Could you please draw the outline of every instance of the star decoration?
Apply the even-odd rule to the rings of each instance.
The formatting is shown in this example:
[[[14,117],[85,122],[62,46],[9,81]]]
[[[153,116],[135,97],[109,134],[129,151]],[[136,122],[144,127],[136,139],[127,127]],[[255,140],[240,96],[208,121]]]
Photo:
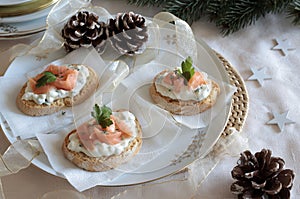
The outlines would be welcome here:
[[[285,40],[281,39],[275,39],[275,40],[277,44],[277,45],[272,48],[272,50],[280,50],[282,52],[283,56],[286,56],[290,50],[295,50],[295,48],[291,46],[290,42],[286,39]]]
[[[285,124],[290,124],[295,123],[295,122],[287,118],[288,112],[288,111],[285,112],[280,114],[276,112],[273,112],[273,114],[274,118],[266,123],[269,124],[277,124],[280,130],[281,133],[284,129]]]
[[[264,86],[263,85],[264,80],[271,79],[271,76],[265,74],[265,68],[258,69],[251,67],[251,72],[252,70],[253,75],[248,78],[248,80],[257,80],[260,85],[260,86]]]

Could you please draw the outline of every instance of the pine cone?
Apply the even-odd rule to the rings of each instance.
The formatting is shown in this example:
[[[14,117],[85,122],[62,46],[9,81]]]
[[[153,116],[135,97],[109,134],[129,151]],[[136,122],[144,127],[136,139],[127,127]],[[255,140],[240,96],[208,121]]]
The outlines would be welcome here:
[[[266,195],[270,199],[286,199],[290,198],[290,189],[292,188],[293,182],[295,175],[293,171],[289,169],[283,169],[285,163],[283,159],[276,157],[271,157],[272,151],[264,149],[263,150],[252,155],[250,151],[244,151],[241,155],[236,167],[235,166],[231,172],[232,176],[235,180],[238,180],[231,185],[231,189],[232,193],[237,194],[239,198],[248,198],[263,199]]]
[[[138,54],[142,53],[144,44],[148,39],[147,27],[145,23],[145,18],[138,14],[132,12],[127,13],[118,13],[115,19],[110,19],[108,24],[110,40],[112,45],[119,53],[124,54],[131,55]]]
[[[62,36],[65,40],[64,45],[67,51],[69,52],[75,49],[82,47],[88,47],[92,46],[97,47],[101,51],[104,49],[107,37],[106,26],[104,22],[98,22],[98,16],[93,13],[86,11],[80,11],[71,17],[64,27],[62,31]]]

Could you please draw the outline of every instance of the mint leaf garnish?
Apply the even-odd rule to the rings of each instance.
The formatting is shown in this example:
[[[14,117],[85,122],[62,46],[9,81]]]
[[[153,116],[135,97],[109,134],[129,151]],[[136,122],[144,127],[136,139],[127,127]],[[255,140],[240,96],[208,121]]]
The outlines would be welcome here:
[[[55,81],[56,80],[56,76],[51,72],[48,71],[44,72],[42,77],[37,80],[36,87],[38,88],[42,86],[44,86],[48,83],[51,83]]]
[[[101,125],[102,128],[105,128],[113,124],[112,120],[110,119],[110,115],[112,115],[112,110],[108,107],[105,106],[105,105],[100,108],[98,104],[95,104],[91,113],[92,117],[95,118],[98,124]]]
[[[194,70],[192,58],[189,55],[186,60],[181,63],[181,70],[176,71],[183,76],[188,82],[192,76],[193,76],[195,72]]]

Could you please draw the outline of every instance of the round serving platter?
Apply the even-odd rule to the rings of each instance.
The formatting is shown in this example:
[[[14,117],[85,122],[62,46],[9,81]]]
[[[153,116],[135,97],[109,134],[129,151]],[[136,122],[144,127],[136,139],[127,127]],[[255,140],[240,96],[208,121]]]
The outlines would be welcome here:
[[[228,126],[234,126],[231,121],[234,117],[238,122],[238,126],[242,128],[247,114],[248,100],[247,92],[243,81],[239,74],[234,69],[225,59],[218,55],[213,51],[202,41],[197,41],[198,58],[204,66],[204,70],[209,74],[221,80],[226,83],[236,86],[237,90],[234,94],[231,103],[226,104],[218,116],[213,119],[206,129],[202,129],[202,133],[198,133],[190,135],[187,133],[183,133],[178,136],[173,143],[169,146],[168,150],[162,153],[155,159],[144,165],[136,171],[127,173],[112,181],[102,182],[101,186],[118,186],[133,185],[153,181],[177,172],[181,170],[190,164],[198,158],[204,157],[212,148],[219,138],[221,134],[227,131]],[[11,64],[4,76],[10,76],[23,75],[37,67],[42,66],[55,60],[62,57],[61,52],[55,52],[43,59],[37,59],[37,57],[28,55],[16,58]],[[41,153],[38,157],[33,160],[32,163],[41,169],[54,175],[64,177],[53,170],[45,154]],[[158,43],[166,43],[163,45],[171,45],[172,43],[163,39],[172,34],[175,33],[170,30],[166,30],[161,36],[161,41]],[[2,126],[4,132],[6,136],[11,143],[15,142],[16,138],[12,136],[9,127]],[[22,70],[18,67],[21,62],[22,64]],[[168,46],[165,48],[173,49],[173,46]],[[189,131],[189,129],[185,127],[184,131]],[[241,102],[244,106],[238,106]],[[242,107],[242,112],[238,109]],[[240,113],[242,114],[236,114],[236,112]]]

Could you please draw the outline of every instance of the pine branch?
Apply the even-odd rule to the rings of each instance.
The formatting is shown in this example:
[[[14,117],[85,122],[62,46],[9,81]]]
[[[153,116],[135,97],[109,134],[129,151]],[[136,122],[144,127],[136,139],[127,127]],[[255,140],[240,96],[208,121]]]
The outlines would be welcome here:
[[[198,20],[202,17],[208,17],[208,19],[216,24],[216,26],[220,28],[223,35],[227,35],[254,24],[258,19],[265,16],[270,13],[274,14],[281,13],[287,9],[288,16],[293,18],[293,24],[300,24],[300,0],[168,0],[126,0],[131,4],[139,6],[159,6],[163,8],[163,10],[171,13],[186,21],[190,24]]]
[[[187,23],[191,24],[195,21],[199,20],[201,16],[203,16],[207,8],[211,1],[212,0],[171,0],[166,3],[163,9],[165,11],[169,12],[186,21],[187,21]]]
[[[287,6],[294,0],[268,0],[266,1],[265,1],[265,4],[263,8],[264,9],[266,13],[270,13],[274,14],[281,13],[285,8],[286,10]],[[264,1],[261,1],[263,2],[264,2]]]
[[[296,25],[300,25],[300,0],[294,0],[288,7],[287,11],[288,13],[288,17],[293,18],[294,18],[292,22],[292,23]]]
[[[206,14],[212,22],[217,20],[217,19],[222,17],[224,14],[224,12],[228,6],[228,2],[225,0],[211,0],[210,4],[208,5],[206,10]]]
[[[259,18],[264,16],[269,13],[274,13],[281,12],[288,4],[290,0],[269,0],[265,1],[257,0],[243,0],[237,1],[215,0],[208,6],[207,13],[211,20],[215,22],[217,26],[221,29],[221,33],[224,35],[228,35],[255,23]]]
[[[265,13],[262,10],[262,6],[261,8],[260,2],[254,1],[244,1],[242,2],[228,2],[226,6],[221,8],[221,16],[215,20],[216,25],[220,28],[221,28],[221,32],[225,35],[227,35],[237,31],[255,23],[255,22],[259,17],[264,16]]]
[[[127,0],[129,4],[130,4],[138,6],[146,6],[150,7],[151,6],[156,6],[158,7],[166,3],[167,2],[169,1],[167,0]]]

